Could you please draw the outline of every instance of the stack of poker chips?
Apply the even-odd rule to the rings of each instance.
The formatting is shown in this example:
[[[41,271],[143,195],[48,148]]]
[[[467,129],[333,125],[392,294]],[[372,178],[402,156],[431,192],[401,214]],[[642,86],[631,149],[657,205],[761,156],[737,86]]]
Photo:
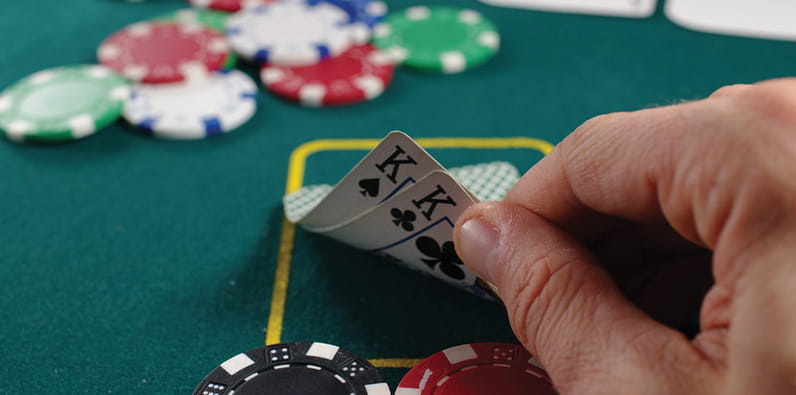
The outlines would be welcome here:
[[[243,124],[256,113],[257,86],[245,73],[225,68],[233,62],[235,57],[231,50],[223,33],[215,28],[209,16],[201,20],[179,19],[171,21],[166,18],[132,24],[111,35],[98,47],[97,56],[102,64],[134,82],[122,115],[130,123],[151,136],[169,139],[193,139],[209,137],[231,131]]]
[[[109,36],[99,47],[97,54],[100,65],[77,65],[41,71],[20,81],[0,94],[0,127],[10,141],[47,143],[71,141],[87,137],[108,126],[121,117],[147,135],[168,139],[199,139],[227,133],[241,126],[255,114],[257,107],[257,87],[248,75],[235,69],[239,57],[259,67],[261,83],[275,96],[307,106],[332,106],[353,104],[379,97],[392,82],[395,65],[399,65],[426,72],[457,73],[484,63],[498,51],[499,36],[494,25],[476,11],[449,7],[416,6],[388,16],[386,4],[377,0],[188,0],[194,8],[178,10],[149,20],[132,24]]]

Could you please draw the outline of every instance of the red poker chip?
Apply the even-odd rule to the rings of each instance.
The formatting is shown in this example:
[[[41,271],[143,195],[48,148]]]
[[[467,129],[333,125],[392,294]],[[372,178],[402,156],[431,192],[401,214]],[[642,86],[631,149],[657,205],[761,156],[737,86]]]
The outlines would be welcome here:
[[[209,28],[195,24],[141,22],[129,26],[107,38],[98,48],[98,58],[102,64],[122,74],[131,80],[146,83],[164,83],[181,81],[196,75],[204,74],[221,69],[230,53],[229,48],[223,35]]]
[[[537,360],[520,345],[503,343],[472,343],[449,348],[434,354],[414,366],[400,382],[394,395],[556,395],[557,393],[550,381],[549,377]]]
[[[265,86],[275,94],[308,106],[326,106],[350,104],[372,99],[380,95],[392,81],[394,68],[387,55],[368,44],[352,47],[340,55],[326,59],[314,65],[302,66],[287,66],[265,65],[261,70],[261,78]]]
[[[251,6],[255,6],[260,4],[272,2],[277,0],[187,0],[192,6],[200,8],[206,8],[228,12],[237,12],[243,8],[247,8]]]

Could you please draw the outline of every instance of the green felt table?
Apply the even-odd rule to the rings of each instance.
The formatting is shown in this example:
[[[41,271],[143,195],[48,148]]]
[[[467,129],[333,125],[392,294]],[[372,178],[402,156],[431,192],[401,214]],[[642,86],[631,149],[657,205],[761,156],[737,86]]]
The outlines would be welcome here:
[[[447,147],[429,149],[446,167],[504,159],[525,170],[542,157],[541,151],[518,144],[457,147],[457,141],[513,141],[505,138],[524,137],[555,144],[587,118],[606,112],[632,110],[703,97],[722,85],[791,75],[796,69],[796,46],[790,43],[701,34],[676,27],[658,11],[651,19],[636,20],[550,13],[489,7],[473,1],[435,0],[434,4],[459,4],[478,10],[495,22],[502,34],[502,51],[485,66],[457,75],[433,75],[398,69],[393,84],[381,98],[355,106],[316,109],[297,106],[260,91],[258,115],[232,134],[201,141],[177,142],[148,138],[119,123],[83,141],[54,147],[0,143],[0,393],[189,393],[203,376],[226,358],[269,341],[320,341],[337,344],[375,361],[394,388],[412,360],[456,344],[480,341],[514,341],[502,307],[340,244],[284,224],[281,198],[288,185],[291,153],[302,144],[320,139],[343,141],[355,148],[328,149],[334,143],[322,144],[301,159],[301,183],[334,183],[364,155],[361,139],[378,139],[395,128],[437,144],[452,136]],[[186,6],[179,0],[132,3],[108,0],[0,1],[0,88],[32,72],[54,66],[95,62],[95,48],[106,36],[125,25]],[[423,2],[410,0],[388,2],[393,11]]]

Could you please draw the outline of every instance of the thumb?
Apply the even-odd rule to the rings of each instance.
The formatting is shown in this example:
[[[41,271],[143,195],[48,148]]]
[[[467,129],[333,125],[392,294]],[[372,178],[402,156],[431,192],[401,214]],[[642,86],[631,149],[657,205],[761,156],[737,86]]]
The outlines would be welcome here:
[[[518,338],[543,364],[561,393],[697,393],[703,392],[716,376],[708,364],[683,335],[652,320],[623,297],[608,275],[599,266],[585,247],[557,227],[525,208],[507,203],[488,202],[474,205],[459,218],[454,234],[457,251],[465,263],[482,278],[496,285],[498,292],[506,307],[513,330]]]

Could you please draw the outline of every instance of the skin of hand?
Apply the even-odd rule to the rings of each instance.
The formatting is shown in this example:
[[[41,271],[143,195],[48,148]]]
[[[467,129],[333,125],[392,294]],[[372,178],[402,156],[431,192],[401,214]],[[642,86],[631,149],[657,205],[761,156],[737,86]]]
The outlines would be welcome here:
[[[501,202],[482,202],[470,208],[458,219],[454,234],[458,254],[474,272],[497,287],[517,339],[542,362],[561,394],[796,394],[796,79],[781,79],[750,85],[734,85],[720,89],[706,99],[672,106],[598,116],[580,126],[522,177]],[[673,268],[678,269],[645,298],[662,312],[675,311],[686,305],[670,295],[689,295],[699,303],[699,334],[692,340],[655,318],[642,304],[632,302],[632,279],[642,273],[664,273]],[[685,286],[692,277],[707,277],[709,290],[689,294]]]

